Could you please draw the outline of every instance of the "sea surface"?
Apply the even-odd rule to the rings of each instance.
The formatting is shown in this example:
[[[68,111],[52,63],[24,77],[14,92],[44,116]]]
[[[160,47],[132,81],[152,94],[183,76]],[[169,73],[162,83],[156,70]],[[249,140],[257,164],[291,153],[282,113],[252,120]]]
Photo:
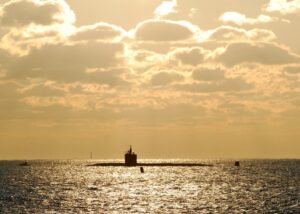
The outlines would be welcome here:
[[[300,213],[300,160],[240,160],[240,167],[235,167],[233,160],[163,160],[169,162],[189,162],[212,163],[212,167],[144,167],[145,173],[141,173],[139,167],[94,167],[86,165],[101,162],[101,160],[85,161],[70,160],[62,161],[29,161],[30,166],[19,166],[20,161],[0,161],[0,213],[125,213]]]

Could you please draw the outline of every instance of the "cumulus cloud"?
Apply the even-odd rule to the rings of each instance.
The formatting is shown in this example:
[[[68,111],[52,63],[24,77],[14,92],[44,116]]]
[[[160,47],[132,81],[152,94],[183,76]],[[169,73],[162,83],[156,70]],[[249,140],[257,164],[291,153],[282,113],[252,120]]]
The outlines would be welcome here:
[[[232,11],[228,11],[230,12],[226,12],[219,17],[219,20],[225,23],[230,23],[238,25],[243,25],[247,24],[252,25],[264,23],[268,23],[273,22],[278,20],[278,18],[265,15],[262,14],[260,15],[256,18],[250,18],[246,17],[246,15],[236,12]]]
[[[265,11],[270,12],[278,12],[282,14],[289,14],[296,13],[300,11],[300,0],[270,0],[270,2],[266,5],[265,10]]]
[[[15,55],[23,56],[28,54],[32,48],[39,48],[43,46],[43,45],[52,44],[56,44],[61,42],[64,40],[64,36],[56,29],[51,28],[41,29],[37,29],[29,27],[27,28],[22,30],[18,29],[11,29],[7,34],[3,36],[1,40],[0,47],[1,48],[9,52],[10,54]]]
[[[192,38],[194,35],[196,30],[200,30],[198,28],[187,22],[180,22],[165,20],[148,20],[138,24],[135,30],[135,38],[139,40],[160,42],[175,41],[186,40]]]
[[[17,27],[24,26],[32,24],[43,25],[49,25],[59,23],[59,24],[66,23],[73,23],[75,20],[75,16],[73,12],[65,2],[64,0],[43,0],[45,1],[39,0],[11,0],[3,5],[0,9],[0,21],[1,25],[6,26],[13,26]]]
[[[245,29],[228,26],[222,26],[215,29],[207,31],[206,34],[208,34],[207,40],[210,41],[222,42],[235,41],[259,41],[264,42],[271,41],[277,38],[276,37],[276,36],[272,31],[264,29],[260,29],[256,28],[248,30]]]
[[[181,90],[197,93],[203,93],[224,92],[237,92],[252,89],[253,85],[249,83],[248,83],[243,79],[239,77],[235,78],[231,78],[225,79],[221,81],[215,82],[210,82],[192,83],[186,84],[176,85],[176,89]]]
[[[151,81],[151,85],[158,86],[162,85],[162,86],[170,84],[177,81],[183,80],[184,78],[183,76],[177,73],[171,72],[161,72],[154,74],[151,78],[150,83]]]
[[[8,78],[15,78],[17,79],[29,77],[34,78],[43,78],[66,82],[78,81],[103,82],[102,80],[110,78],[109,75],[113,75],[113,72],[108,71],[108,75],[104,72],[99,71],[98,69],[108,69],[119,66],[123,60],[119,55],[122,55],[123,51],[123,43],[111,43],[89,42],[87,43],[81,43],[70,45],[59,44],[55,45],[46,45],[39,49],[32,50],[28,55],[15,59],[13,62],[6,65],[7,73]],[[111,79],[111,81],[116,81],[115,79]]]
[[[198,68],[193,71],[192,76],[194,80],[203,81],[220,81],[225,79],[224,72],[223,70],[216,68],[217,69],[205,68]]]
[[[195,48],[178,48],[174,50],[174,51],[170,53],[170,60],[172,61],[179,62],[182,64],[196,66],[204,62],[207,58],[207,56],[208,52],[202,48],[198,47],[193,47]]]
[[[227,66],[233,66],[242,63],[256,63],[270,65],[274,65],[287,64],[292,63],[299,62],[300,58],[296,55],[292,53],[288,50],[276,45],[269,43],[258,43],[254,44],[250,43],[245,43],[233,43],[228,45],[224,51],[224,52],[217,56],[217,61],[219,61]]]
[[[176,10],[177,4],[177,0],[171,0],[167,1],[163,1],[155,10],[154,13],[158,19],[159,18],[160,18],[168,15],[172,13],[176,13],[177,12]]]
[[[28,54],[32,48],[39,48],[44,45],[49,44],[56,44],[62,41],[73,32],[75,28],[73,24],[75,20],[75,16],[73,12],[69,7],[64,0],[11,0],[1,6],[0,11],[0,23],[5,32],[0,41],[0,48],[7,50],[11,54],[21,56]]]
[[[119,38],[123,35],[125,31],[121,28],[117,26],[106,23],[97,23],[93,25],[84,26],[77,28],[75,33],[69,37],[72,40],[79,41],[86,40],[84,41],[99,40],[113,40],[117,38]]]

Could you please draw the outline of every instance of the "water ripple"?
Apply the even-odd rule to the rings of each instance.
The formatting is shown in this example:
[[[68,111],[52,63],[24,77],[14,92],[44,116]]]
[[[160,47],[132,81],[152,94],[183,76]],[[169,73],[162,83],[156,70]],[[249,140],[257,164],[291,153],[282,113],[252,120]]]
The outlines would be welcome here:
[[[300,160],[294,160],[246,160],[241,162],[241,167],[234,167],[231,161],[214,161],[214,167],[145,167],[145,173],[140,173],[139,167],[86,167],[87,161],[33,161],[29,167],[19,167],[17,161],[0,161],[0,213],[7,213],[146,213],[265,213],[300,213]]]

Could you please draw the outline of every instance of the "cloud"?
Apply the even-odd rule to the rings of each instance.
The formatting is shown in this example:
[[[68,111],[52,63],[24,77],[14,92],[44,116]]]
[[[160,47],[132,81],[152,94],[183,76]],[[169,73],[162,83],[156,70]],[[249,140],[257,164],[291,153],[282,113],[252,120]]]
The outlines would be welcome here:
[[[254,28],[255,29],[245,30],[245,29],[228,26],[222,26],[215,29],[206,32],[206,34],[210,34],[209,35],[207,39],[209,41],[223,42],[232,41],[261,41],[265,42],[270,41],[276,39],[276,36],[272,31],[264,29],[260,29]]]
[[[13,28],[7,34],[3,36],[1,40],[0,47],[1,48],[8,51],[10,54],[15,55],[22,56],[27,55],[30,51],[31,49],[36,48],[40,48],[44,45],[51,44],[57,44],[63,41],[65,38],[60,32],[58,29],[52,28],[46,28],[38,29],[29,27],[25,29],[23,28],[22,30]]]
[[[286,73],[293,74],[300,74],[300,65],[295,65],[297,66],[289,66],[284,68],[284,70]]]
[[[56,88],[50,86],[52,85],[44,83],[40,83],[38,84],[34,84],[22,90],[22,96],[38,96],[45,97],[58,96],[62,96],[66,93],[63,90]]]
[[[42,97],[36,96],[30,96],[24,97],[21,101],[26,104],[33,107],[39,107],[48,108],[54,106],[60,108],[68,108],[76,110],[90,110],[89,104],[89,100],[77,95],[71,95],[69,96],[40,96]],[[66,111],[68,109],[65,109],[65,113]]]
[[[33,49],[28,55],[14,59],[11,63],[7,62],[5,66],[7,70],[7,77],[12,78],[21,79],[30,77],[31,78],[42,78],[65,82],[80,81],[93,82],[97,82],[101,83],[106,82],[110,82],[119,81],[115,79],[115,74],[110,67],[117,67],[121,65],[123,61],[120,55],[123,54],[123,43],[111,43],[89,42],[87,43],[81,43],[70,45],[59,44],[53,45],[46,45],[38,49]]]
[[[243,25],[247,24],[252,25],[258,24],[267,23],[273,22],[278,20],[278,18],[260,14],[257,18],[250,18],[246,17],[246,15],[236,12],[232,11],[230,11],[225,13],[219,17],[219,20],[225,23],[230,23],[238,25]]]
[[[288,14],[296,13],[300,11],[300,0],[270,0],[270,2],[266,5],[265,10],[265,11],[270,12],[278,12],[285,15]]]
[[[195,48],[178,48],[174,50],[174,51],[170,53],[170,59],[176,62],[180,62],[182,64],[196,66],[204,62],[206,62],[205,61],[207,57],[207,51],[203,49],[198,47],[193,47]]]
[[[253,85],[249,83],[248,83],[243,79],[239,77],[235,78],[230,78],[222,80],[223,81],[205,83],[203,82],[199,83],[179,84],[175,86],[176,89],[196,93],[203,93],[224,92],[237,92],[252,89]]]
[[[39,0],[12,0],[3,5],[0,9],[0,21],[1,25],[5,26],[16,27],[24,26],[32,24],[43,25],[59,24],[68,23],[73,23],[75,20],[75,16],[73,12],[65,2],[64,0],[43,0],[45,1]]]
[[[220,81],[225,79],[224,73],[225,72],[221,70],[216,68],[217,69],[203,68],[198,68],[193,71],[192,76],[194,80],[205,81]]]
[[[196,27],[191,24],[187,22],[180,22],[165,20],[147,20],[138,24],[135,30],[135,37],[137,40],[150,41],[162,42],[186,40],[192,38],[194,35],[196,29],[197,31],[197,27]]]
[[[154,13],[158,19],[159,18],[160,18],[168,15],[172,13],[176,13],[177,12],[176,10],[177,4],[177,0],[171,0],[167,1],[163,1],[155,10]]]
[[[164,55],[158,54],[154,52],[145,50],[134,50],[133,55],[133,61],[132,63],[136,65],[137,64],[156,64],[164,59],[165,57]]]
[[[102,69],[94,70],[86,75],[87,82],[92,82],[100,84],[108,85],[113,87],[118,86],[124,86],[129,85],[129,82],[123,77],[124,75],[129,73],[130,71],[129,69],[123,68],[116,69],[108,69],[100,70]],[[82,83],[82,80],[78,80],[81,81]]]
[[[224,52],[217,57],[217,61],[219,61],[227,66],[233,66],[242,63],[256,63],[270,65],[290,64],[291,63],[299,62],[300,58],[296,55],[292,53],[288,50],[274,44],[268,43],[258,43],[254,44],[250,43],[246,43],[240,42],[242,43],[234,43],[230,44],[226,47]]]
[[[119,38],[123,35],[125,31],[121,28],[117,26],[106,23],[97,23],[93,25],[84,26],[77,28],[75,33],[69,37],[71,38],[69,39],[76,41],[80,41],[87,40],[85,41],[98,40],[113,40]]]
[[[75,28],[73,24],[75,20],[75,16],[73,12],[69,7],[64,0],[10,0],[0,8],[0,23],[2,26],[1,30],[6,30],[0,41],[0,48],[7,50],[11,54],[21,56],[27,55],[32,48],[39,48],[47,44],[56,44],[63,41],[73,32]]]
[[[153,75],[150,81],[152,85],[157,86],[162,86],[170,84],[174,82],[183,80],[184,78],[183,76],[177,73],[171,72],[160,72],[158,73]]]

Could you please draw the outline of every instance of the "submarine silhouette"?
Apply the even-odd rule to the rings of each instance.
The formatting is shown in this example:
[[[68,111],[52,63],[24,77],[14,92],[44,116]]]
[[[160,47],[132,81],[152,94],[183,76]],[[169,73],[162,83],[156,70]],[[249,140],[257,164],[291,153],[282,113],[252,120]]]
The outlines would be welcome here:
[[[133,151],[132,153],[132,148],[130,145],[130,149],[125,153],[125,165],[128,166],[136,166],[137,164],[137,156]]]
[[[211,164],[197,163],[177,162],[156,162],[150,163],[152,162],[142,163],[138,163],[137,158],[137,154],[133,152],[131,145],[130,148],[125,154],[124,157],[124,161],[123,163],[119,162],[109,162],[97,163],[89,165],[87,166],[104,166],[102,167],[109,166],[117,166],[115,167],[122,166],[130,167],[139,166],[141,167],[146,166],[180,166],[185,167],[204,166],[214,166]]]

